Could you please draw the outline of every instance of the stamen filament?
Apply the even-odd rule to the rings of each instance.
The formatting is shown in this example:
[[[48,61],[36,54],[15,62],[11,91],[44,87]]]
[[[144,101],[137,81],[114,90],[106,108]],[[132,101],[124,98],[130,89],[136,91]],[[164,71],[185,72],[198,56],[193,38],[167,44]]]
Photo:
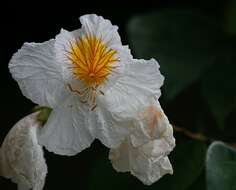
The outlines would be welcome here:
[[[68,67],[71,69],[75,79],[79,80],[85,85],[85,89],[73,89],[69,83],[68,86],[70,91],[75,93],[79,95],[82,103],[86,103],[87,101],[91,102],[93,111],[96,107],[96,97],[98,93],[105,95],[102,91],[98,90],[101,85],[106,83],[110,74],[116,70],[117,66],[115,63],[121,61],[116,57],[117,51],[108,47],[104,42],[103,44],[102,38],[98,38],[94,36],[90,35],[84,35],[86,36],[80,37],[73,42],[69,41],[70,51],[66,50],[66,56],[73,66]]]

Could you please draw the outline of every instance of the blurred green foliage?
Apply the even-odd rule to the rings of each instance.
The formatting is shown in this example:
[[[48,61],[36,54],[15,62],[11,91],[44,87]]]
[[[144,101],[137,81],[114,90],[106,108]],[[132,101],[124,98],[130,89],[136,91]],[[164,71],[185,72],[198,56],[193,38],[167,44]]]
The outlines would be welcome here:
[[[215,64],[214,65],[203,77],[201,82],[202,88],[202,94],[206,101],[210,109],[214,116],[217,121],[218,125],[221,129],[225,127],[224,126],[225,119],[231,112],[234,109],[236,105],[236,88],[235,84],[236,80],[236,58],[231,60],[230,59],[230,64],[225,61],[223,63],[219,63]]]
[[[235,25],[236,19],[236,0],[232,0],[232,3],[230,4],[226,13],[226,18],[225,31],[232,35],[235,35],[236,33],[236,23]]]
[[[219,29],[216,23],[210,21],[210,19],[197,12],[188,10],[172,10],[168,9],[154,13],[134,17],[129,23],[128,28],[128,33],[132,47],[137,57],[148,59],[152,57],[156,58],[160,63],[161,71],[166,78],[164,88],[164,97],[170,100],[180,93],[183,89],[187,87],[192,83],[200,78],[209,66],[212,65],[215,59],[217,49],[216,45],[220,35]]]
[[[175,9],[171,10],[170,9],[135,17],[129,22],[128,29],[128,33],[130,37],[130,41],[137,56],[148,58],[153,57],[160,61],[161,71],[166,78],[164,88],[164,93],[163,97],[168,101],[172,100],[184,90],[194,83],[198,82],[201,86],[199,90],[204,98],[206,103],[214,116],[219,127],[223,129],[225,119],[228,115],[236,106],[236,88],[233,86],[236,81],[236,77],[235,73],[236,65],[234,61],[236,61],[234,40],[230,39],[227,35],[215,20],[196,11]]]
[[[209,148],[207,154],[206,165],[207,163],[207,184],[208,190],[232,190],[236,189],[236,150],[222,143],[218,142],[214,142]]]

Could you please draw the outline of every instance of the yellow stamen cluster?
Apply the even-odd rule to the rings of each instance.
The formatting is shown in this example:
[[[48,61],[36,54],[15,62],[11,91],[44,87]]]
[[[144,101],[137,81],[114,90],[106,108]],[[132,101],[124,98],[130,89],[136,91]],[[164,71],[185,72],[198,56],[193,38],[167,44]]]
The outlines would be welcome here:
[[[120,60],[116,57],[117,51],[112,49],[108,48],[106,44],[102,42],[102,40],[92,36],[85,36],[87,37],[80,38],[70,43],[71,49],[69,53],[68,57],[71,61],[73,65],[72,69],[75,78],[80,80],[84,82],[86,86],[90,88],[90,87],[95,88],[104,83],[108,78],[111,73],[117,66],[114,65],[114,63]]]

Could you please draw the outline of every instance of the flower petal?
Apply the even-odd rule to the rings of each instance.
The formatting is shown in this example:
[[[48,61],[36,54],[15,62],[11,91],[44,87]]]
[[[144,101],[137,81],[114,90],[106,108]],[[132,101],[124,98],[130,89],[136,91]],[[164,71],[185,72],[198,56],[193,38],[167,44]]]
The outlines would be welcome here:
[[[173,170],[170,162],[167,156],[165,156],[158,158],[149,158],[144,156],[140,154],[136,159],[136,160],[133,164],[133,170],[131,173],[139,179],[145,184],[147,185],[151,185],[152,184],[158,180],[163,176],[166,174],[173,174]]]
[[[130,86],[132,89],[132,87],[139,91],[148,96],[153,96],[153,95],[159,98],[161,94],[160,89],[163,84],[164,80],[163,74],[162,76],[159,69],[160,68],[159,63],[154,59],[147,60],[139,59],[133,59],[133,62],[130,64],[126,64],[126,69],[124,75],[119,82],[124,85]]]
[[[98,107],[106,107],[107,111],[114,117],[122,118],[122,120],[129,120],[135,118],[140,111],[149,103],[152,98],[160,96],[160,88],[163,83],[163,77],[160,73],[158,63],[154,60],[147,61],[141,60],[133,60],[136,62],[131,64],[127,64],[126,67],[127,67],[119,78],[114,85],[106,90],[104,96],[98,96],[97,101],[98,99]]]
[[[141,60],[135,60],[134,59],[135,63],[129,64],[126,65],[125,73],[117,79],[113,86],[105,90],[103,95],[97,96],[97,104],[98,120],[104,125],[99,125],[97,134],[97,138],[99,138],[106,146],[110,147],[114,147],[120,144],[123,139],[133,130],[135,130],[133,126],[137,119],[140,110],[144,110],[146,106],[153,102],[154,98],[158,97],[160,94],[160,87],[163,82],[163,78],[159,71],[159,67],[158,63],[154,60],[147,61]],[[146,143],[150,138],[144,139]],[[99,128],[102,126],[102,129]]]
[[[18,189],[21,190],[33,189],[34,190],[42,190],[45,182],[45,178],[47,173],[47,166],[43,155],[43,151],[42,147],[38,143],[37,136],[37,132],[42,125],[37,121],[36,122],[37,112],[26,117],[21,120],[13,127],[4,140],[0,153],[1,154],[0,165],[1,175],[7,178],[10,178],[14,182],[18,184]]]
[[[173,149],[175,146],[175,140],[173,136],[173,129],[168,120],[157,101],[153,99],[150,104],[142,109],[142,111],[139,111],[135,120],[133,130],[129,137],[118,147],[110,150],[109,158],[111,161],[113,166],[117,171],[121,172],[125,172],[129,171],[135,176],[140,179],[143,183],[149,185],[153,183],[159,179],[164,175],[168,173],[172,174],[173,170],[171,165],[167,156]]]
[[[102,142],[103,144],[109,148],[114,148],[120,145],[122,142],[130,133],[133,129],[131,124],[132,120],[120,118],[118,115],[116,116],[111,113],[107,110],[106,105],[102,105],[100,104],[96,109],[96,117],[95,122],[96,120],[96,125],[94,129],[94,136]]]
[[[130,136],[131,141],[133,146],[137,147],[150,141],[153,140],[165,137],[168,141],[171,147],[175,147],[175,140],[173,136],[173,130],[171,124],[170,124],[168,119],[162,109],[158,101],[154,100],[148,104],[137,114],[135,122],[135,127],[136,129]]]
[[[76,97],[72,96],[68,98],[52,111],[48,120],[40,132],[39,136],[39,140],[40,144],[44,145],[48,150],[60,155],[74,155],[86,148],[89,147],[94,138],[91,131],[93,126],[88,108],[77,100]]]
[[[109,20],[105,19],[101,16],[97,16],[96,14],[89,14],[80,17],[80,21],[82,25],[82,32],[84,35],[91,36],[95,36],[102,40],[102,41],[110,47],[118,45],[121,45],[121,40],[119,35],[117,31],[118,29],[118,27],[111,24],[111,23]]]
[[[73,66],[67,56],[68,56],[68,52],[72,51],[71,50],[71,43],[74,42],[75,38],[75,35],[79,35],[80,33],[80,29],[72,32],[66,31],[68,30],[61,29],[60,33],[56,36],[55,43],[55,58],[57,63],[59,64],[60,70],[61,73],[64,81],[69,82],[73,77],[73,73],[72,73],[70,68]]]
[[[64,88],[64,84],[62,81],[62,77],[56,63],[55,65],[54,40],[52,40],[42,43],[25,43],[21,49],[16,53],[15,53],[10,62],[9,67],[11,73],[13,77],[18,83],[24,95],[31,100],[36,103],[45,106],[53,107],[63,98],[65,93]]]
[[[110,149],[109,155],[109,159],[111,162],[114,169],[118,172],[129,172],[130,170],[130,161],[129,156],[130,148],[128,140],[127,139],[123,141],[123,142],[119,147]]]
[[[125,140],[119,148],[110,150],[109,158],[111,161],[114,168],[119,172],[125,172],[130,171],[132,175],[136,176],[139,179],[146,185],[150,185],[160,179],[164,175],[168,173],[171,174],[173,173],[173,169],[167,156],[168,150],[163,150],[163,146],[159,146],[160,143],[155,140],[148,143],[143,146],[135,147],[131,144],[129,140]],[[160,154],[154,154],[158,150]]]

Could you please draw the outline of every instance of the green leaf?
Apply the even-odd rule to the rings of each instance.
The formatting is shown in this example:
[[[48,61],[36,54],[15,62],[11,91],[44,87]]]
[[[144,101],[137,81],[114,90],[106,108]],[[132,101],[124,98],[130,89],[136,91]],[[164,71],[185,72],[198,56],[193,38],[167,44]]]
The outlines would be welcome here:
[[[210,146],[207,152],[207,162],[206,160],[207,168],[207,182],[208,190],[235,190],[236,188],[236,150],[220,142],[215,142],[210,145]]]
[[[203,78],[202,81],[202,94],[208,105],[210,110],[213,114],[217,122],[220,129],[224,128],[225,119],[231,112],[236,106],[236,75],[235,73],[236,69],[236,65],[232,60],[232,63],[227,63],[225,60],[223,63],[215,64],[206,74]]]
[[[236,0],[231,0],[231,2],[228,7],[228,9],[226,9],[226,20],[225,24],[226,23],[225,27],[226,31],[227,32],[232,35],[235,35],[236,33],[236,21],[235,23],[236,19]]]
[[[206,145],[202,143],[198,142],[191,141],[178,144],[174,150],[171,154],[170,159],[173,165],[174,173],[173,175],[167,175],[154,184],[150,186],[146,186],[142,184],[139,180],[134,177],[129,173],[118,173],[113,169],[107,155],[105,151],[102,157],[95,162],[89,179],[90,179],[90,190],[96,189],[111,190],[109,189],[120,190],[130,189],[141,190],[145,189],[152,190],[162,189],[175,190],[187,190],[198,178],[203,170],[205,161]]]
[[[207,186],[206,188],[206,181],[205,170],[203,170],[201,174],[196,181],[192,184],[190,188],[187,189],[189,190],[206,190]]]
[[[130,20],[128,24],[128,36],[135,53],[139,58],[144,58],[148,59],[152,57],[156,58],[160,63],[161,68],[160,69],[165,77],[164,96],[167,100],[171,100],[183,90],[199,79],[204,72],[214,61],[218,50],[221,33],[219,26],[214,21],[209,18],[204,16],[200,13],[188,10],[164,10],[159,12],[137,16]]]

